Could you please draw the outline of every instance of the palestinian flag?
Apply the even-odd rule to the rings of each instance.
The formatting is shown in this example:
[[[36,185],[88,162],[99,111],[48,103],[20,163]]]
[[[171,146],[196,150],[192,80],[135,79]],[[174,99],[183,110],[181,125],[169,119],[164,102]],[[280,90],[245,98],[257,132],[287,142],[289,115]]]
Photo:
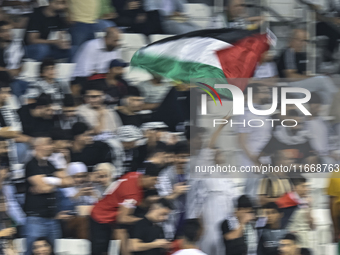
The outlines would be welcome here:
[[[256,66],[262,54],[269,49],[269,46],[266,34],[259,34],[252,31],[236,29],[211,29],[209,30],[201,30],[188,33],[167,38],[148,45],[142,48],[136,52],[131,61],[131,66],[139,67],[148,71],[177,81],[181,81],[185,83],[190,83],[191,79],[213,80],[215,78],[237,86],[244,90],[248,83],[234,80],[232,78],[249,78],[253,76]],[[215,89],[222,95],[231,98],[231,92],[227,89]],[[215,84],[209,84],[211,87]]]

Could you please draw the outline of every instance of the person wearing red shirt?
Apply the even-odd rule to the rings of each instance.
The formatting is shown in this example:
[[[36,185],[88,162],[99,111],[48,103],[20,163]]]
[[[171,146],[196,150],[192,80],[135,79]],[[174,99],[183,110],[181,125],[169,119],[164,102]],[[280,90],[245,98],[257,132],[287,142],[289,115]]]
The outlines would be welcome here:
[[[155,189],[157,181],[159,170],[156,166],[150,165],[145,171],[145,175],[137,172],[131,172],[124,175],[119,179],[111,184],[105,192],[103,199],[98,202],[93,208],[90,219],[91,223],[91,231],[92,253],[94,255],[100,255],[107,254],[107,252],[112,233],[113,227],[120,225],[130,225],[140,220],[141,218],[133,216],[134,209],[142,200],[144,195],[142,190]]]

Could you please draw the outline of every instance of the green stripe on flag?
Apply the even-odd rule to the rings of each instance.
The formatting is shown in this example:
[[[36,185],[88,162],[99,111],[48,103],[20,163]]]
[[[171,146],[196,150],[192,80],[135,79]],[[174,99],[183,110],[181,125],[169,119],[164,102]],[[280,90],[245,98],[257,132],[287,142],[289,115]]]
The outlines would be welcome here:
[[[221,79],[225,80],[226,85],[228,83],[226,78],[222,70],[216,67],[200,63],[194,62],[189,62],[181,61],[175,58],[160,56],[153,56],[149,54],[145,54],[138,52],[136,52],[132,59],[130,63],[132,67],[138,67],[146,70],[151,73],[155,73],[167,78],[181,81],[185,83],[190,84],[191,79],[196,79],[202,78],[202,82],[203,81],[214,88],[215,84],[209,84],[209,78],[214,79]],[[231,92],[227,89],[215,89],[219,94],[224,96],[228,98],[232,98]]]

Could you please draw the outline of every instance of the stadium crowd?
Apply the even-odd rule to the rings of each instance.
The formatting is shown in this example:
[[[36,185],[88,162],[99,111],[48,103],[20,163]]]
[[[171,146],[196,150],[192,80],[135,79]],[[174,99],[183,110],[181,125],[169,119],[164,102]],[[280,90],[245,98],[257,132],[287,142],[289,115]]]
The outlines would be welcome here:
[[[120,254],[233,255],[302,255],[313,254],[313,246],[309,237],[315,226],[312,211],[313,199],[306,176],[280,173],[255,174],[243,180],[241,193],[234,178],[190,178],[194,165],[226,164],[223,151],[217,148],[224,126],[220,125],[212,134],[193,123],[190,106],[191,90],[189,84],[173,84],[154,72],[151,80],[132,85],[124,76],[128,64],[121,59],[120,42],[123,33],[143,33],[147,41],[151,34],[182,34],[200,29],[185,15],[184,0],[48,0],[46,6],[39,7],[35,0],[0,0],[0,250],[0,254],[17,254],[13,242],[16,238],[26,238],[26,254],[54,254],[55,240],[63,238],[91,240],[91,254],[98,255],[108,254],[109,240],[120,240]],[[300,124],[290,128],[279,126],[259,128],[237,128],[235,132],[240,150],[238,165],[250,166],[269,162],[273,165],[330,164],[339,163],[339,93],[334,92],[332,85],[329,94],[319,83],[307,82],[313,93],[308,104],[312,117],[301,116],[299,109],[289,108],[287,116]],[[275,58],[267,53],[263,55],[255,71],[252,81],[254,104],[261,107],[270,102],[271,89],[275,84],[270,78],[292,78],[302,81],[312,77],[307,73],[306,45],[309,39],[308,32],[300,28],[292,31],[289,45]],[[247,17],[243,0],[229,0],[221,13],[212,17],[208,28],[226,28],[257,29],[265,20],[260,16]],[[339,214],[340,180],[328,173],[329,183],[327,192],[333,225],[333,240],[338,243],[340,236]],[[19,79],[24,59],[39,61],[39,77],[30,82]],[[56,64],[66,62],[76,63],[71,82],[57,80]],[[329,115],[334,117],[330,122],[321,117],[322,106],[330,103],[329,95],[334,96]],[[332,59],[337,44],[332,33],[326,54],[327,60]],[[13,28],[26,28],[24,38],[20,40],[12,36]],[[249,120],[255,117],[247,109],[245,116]],[[105,32],[105,37],[95,38],[96,32]],[[283,119],[279,111],[272,119]],[[19,104],[19,109],[13,108],[12,100]]]

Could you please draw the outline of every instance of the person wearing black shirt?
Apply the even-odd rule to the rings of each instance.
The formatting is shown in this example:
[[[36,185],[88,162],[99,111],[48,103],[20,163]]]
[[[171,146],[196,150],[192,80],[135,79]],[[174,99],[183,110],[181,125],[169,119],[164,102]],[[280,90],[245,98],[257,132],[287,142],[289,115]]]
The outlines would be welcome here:
[[[164,238],[164,234],[162,228],[157,224],[167,220],[169,213],[171,212],[172,206],[169,201],[164,198],[153,204],[143,218],[135,224],[132,228],[130,232],[130,239],[131,249],[134,255],[160,255],[165,254],[167,248],[169,248],[170,242]]]
[[[71,54],[70,46],[68,41],[66,38],[66,32],[64,31],[67,27],[66,23],[62,15],[66,8],[66,0],[49,0],[49,5],[45,7],[41,7],[34,10],[29,19],[24,40],[26,45],[26,57],[40,61],[41,61],[45,58],[50,57],[58,59],[70,58]],[[51,40],[55,36],[58,38]]]
[[[224,221],[222,223],[221,228],[225,245],[226,251],[226,255],[247,255],[248,249],[247,241],[245,232],[246,230],[246,226],[254,217],[252,205],[251,201],[246,195],[242,195],[242,196],[238,198],[238,202],[237,209],[234,216],[229,217]]]
[[[35,140],[34,145],[35,152],[33,157],[26,165],[25,173],[26,179],[26,194],[24,208],[27,218],[26,227],[28,231],[26,236],[27,254],[30,255],[32,250],[32,243],[39,237],[47,237],[51,243],[54,243],[55,239],[61,238],[61,232],[59,222],[55,219],[67,218],[66,212],[60,212],[57,216],[56,199],[56,187],[72,185],[72,181],[64,175],[64,171],[57,171],[55,168],[47,159],[53,151],[53,144],[51,138],[42,133]]]
[[[83,162],[88,168],[89,166],[92,171],[92,167],[100,163],[104,163],[107,162],[111,164],[112,160],[110,147],[106,143],[98,141],[93,142],[92,137],[92,132],[85,123],[77,122],[72,127],[71,132],[73,137],[72,146],[70,150],[70,158],[71,162]]]
[[[279,250],[281,255],[311,255],[311,253],[308,249],[299,247],[297,238],[294,234],[288,233],[290,234],[287,234],[281,239],[280,244]]]
[[[257,255],[277,255],[278,251],[279,243],[281,239],[287,232],[287,231],[281,227],[281,221],[282,215],[277,204],[272,202],[266,204],[263,208],[267,219],[265,228],[259,230],[259,241],[257,251]]]
[[[119,115],[124,126],[125,125],[133,125],[137,127],[140,127],[143,123],[148,121],[148,116],[145,115],[145,116],[138,113],[141,109],[144,102],[142,96],[141,98],[140,92],[137,87],[129,86],[127,95],[121,100],[122,104],[121,105],[118,109],[117,112]]]
[[[74,98],[72,94],[65,94],[64,97],[62,104],[62,110],[61,114],[57,116],[55,124],[55,126],[61,128],[59,129],[67,130],[71,130],[72,127],[75,123],[80,121],[80,117],[76,114],[76,109],[75,102]]]
[[[128,94],[128,83],[123,79],[124,69],[124,68],[128,66],[128,64],[119,59],[113,59],[110,64],[110,68],[105,80],[105,88],[104,86],[105,99],[104,103],[108,105],[118,105],[120,100],[121,99]]]
[[[311,146],[310,141],[309,135],[308,131],[303,128],[303,120],[295,109],[293,109],[288,111],[287,115],[290,116],[287,118],[294,120],[290,122],[290,125],[287,120],[286,124],[292,126],[290,127],[277,126],[275,131],[273,133],[272,137],[262,150],[258,157],[258,159],[263,156],[273,156],[279,151],[287,152],[289,154],[289,158],[295,163],[301,164],[302,163],[309,163],[307,164],[316,163],[318,159],[314,150]],[[297,124],[294,126],[292,125]]]
[[[307,69],[307,65],[306,44],[308,36],[307,31],[299,29],[294,29],[293,33],[291,38],[289,47],[283,50],[277,62],[277,66],[279,75],[282,78],[305,79],[309,77],[306,74]]]
[[[19,117],[22,124],[23,134],[33,137],[37,133],[43,132],[47,132],[54,127],[54,112],[52,106],[53,103],[51,97],[45,94],[41,94],[36,100],[36,102],[28,105],[22,106],[18,111]]]
[[[163,34],[162,24],[160,15],[157,10],[145,11],[143,7],[143,1],[137,0],[112,0],[112,3],[116,10],[118,14],[118,18],[114,20],[118,26],[128,27],[128,32],[138,33],[142,33],[147,36],[151,34]]]

